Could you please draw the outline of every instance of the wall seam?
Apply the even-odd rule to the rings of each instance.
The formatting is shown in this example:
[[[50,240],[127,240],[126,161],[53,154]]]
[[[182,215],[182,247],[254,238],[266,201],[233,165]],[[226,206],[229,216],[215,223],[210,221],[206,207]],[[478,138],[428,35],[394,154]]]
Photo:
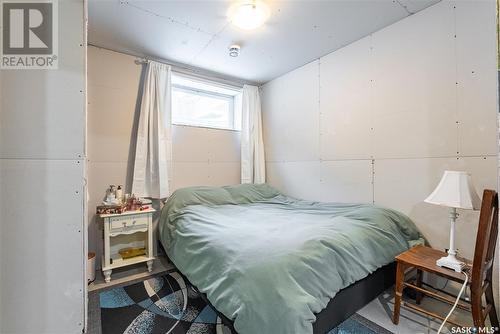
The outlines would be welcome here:
[[[371,167],[372,173],[371,177],[372,181],[372,204],[375,204],[375,159],[372,159],[371,162]]]
[[[455,114],[456,136],[456,154],[458,160],[460,153],[460,125],[458,104],[459,106],[458,96],[459,92],[458,91],[459,81],[458,68],[457,33],[456,10],[456,2],[453,2],[453,44],[454,50],[455,72]]]
[[[398,4],[407,12],[408,16],[413,14],[413,12],[409,11],[407,7],[408,6],[403,5],[400,1],[401,0],[396,0],[394,1]]]
[[[495,154],[483,154],[481,155],[464,155],[457,157],[456,155],[442,156],[437,156],[431,157],[427,156],[409,157],[401,157],[397,158],[391,157],[376,158],[372,157],[362,158],[350,158],[328,159],[323,159],[320,161],[327,162],[331,162],[354,161],[366,161],[377,160],[381,161],[396,160],[409,160],[432,159],[451,159],[474,158],[495,158],[498,156]],[[305,162],[303,163],[312,162],[316,162],[316,159],[304,159],[302,160],[266,160],[266,163],[296,163]],[[184,162],[189,162],[188,160]]]
[[[375,204],[375,166],[374,145],[373,147],[374,139],[373,141],[374,133],[374,116],[373,110],[370,106],[370,129],[372,137],[372,146],[371,151],[372,149],[371,160],[371,172],[372,170],[371,176],[372,182],[371,186],[372,190],[372,204]],[[373,34],[370,34],[370,42],[369,55],[368,59],[370,66],[370,72],[371,76],[369,88],[372,93],[368,97],[372,97],[374,93],[374,89],[375,81],[374,74],[373,53],[374,45],[373,40],[374,42]],[[374,103],[370,103],[371,107]]]
[[[319,171],[319,180],[320,188],[323,181],[322,172],[323,171],[322,164],[323,159],[322,158],[322,129],[321,124],[322,120],[321,101],[321,58],[322,57],[318,58],[318,135],[318,149]]]

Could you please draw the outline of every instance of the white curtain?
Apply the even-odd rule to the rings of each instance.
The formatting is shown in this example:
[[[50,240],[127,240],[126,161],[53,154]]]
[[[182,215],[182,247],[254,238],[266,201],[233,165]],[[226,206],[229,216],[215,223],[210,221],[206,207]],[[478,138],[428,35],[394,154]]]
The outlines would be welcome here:
[[[242,92],[242,118],[241,141],[241,183],[265,183],[265,163],[264,148],[262,132],[262,124],[260,96],[258,87],[245,85]]]
[[[168,162],[171,156],[171,66],[154,62],[149,62],[147,66],[144,80],[143,93],[139,118],[132,185],[132,193],[139,197],[164,198],[169,195]]]

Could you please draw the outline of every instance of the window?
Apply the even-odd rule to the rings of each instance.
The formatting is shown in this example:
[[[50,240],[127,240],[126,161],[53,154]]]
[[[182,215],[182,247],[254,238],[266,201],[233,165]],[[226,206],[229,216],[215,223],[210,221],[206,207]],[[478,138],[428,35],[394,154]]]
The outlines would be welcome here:
[[[237,130],[241,130],[240,101],[240,90],[231,88],[213,83],[189,78],[179,75],[172,75],[172,124]]]

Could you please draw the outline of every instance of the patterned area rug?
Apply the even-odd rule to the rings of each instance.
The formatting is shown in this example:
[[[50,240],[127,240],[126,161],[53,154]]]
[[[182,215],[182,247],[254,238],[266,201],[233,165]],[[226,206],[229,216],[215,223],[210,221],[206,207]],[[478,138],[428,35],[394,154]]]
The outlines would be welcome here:
[[[161,333],[184,334],[230,334],[229,329],[224,326],[215,312],[200,296],[191,286],[187,285],[181,276],[176,271],[163,276],[155,277],[139,283],[102,292],[99,294],[101,313],[102,334],[146,334]],[[390,332],[356,314],[328,333],[329,334],[386,334]]]

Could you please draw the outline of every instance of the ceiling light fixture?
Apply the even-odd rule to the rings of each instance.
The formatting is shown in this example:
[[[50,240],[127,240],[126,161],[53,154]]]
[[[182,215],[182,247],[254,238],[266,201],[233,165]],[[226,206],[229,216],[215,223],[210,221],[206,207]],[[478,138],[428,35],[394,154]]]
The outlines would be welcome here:
[[[254,0],[252,1],[241,1],[231,6],[228,11],[227,15],[229,19],[233,24],[239,28],[246,30],[252,30],[257,28],[263,25],[265,21],[269,18],[270,14],[270,10],[268,5],[262,1],[258,0]]]

